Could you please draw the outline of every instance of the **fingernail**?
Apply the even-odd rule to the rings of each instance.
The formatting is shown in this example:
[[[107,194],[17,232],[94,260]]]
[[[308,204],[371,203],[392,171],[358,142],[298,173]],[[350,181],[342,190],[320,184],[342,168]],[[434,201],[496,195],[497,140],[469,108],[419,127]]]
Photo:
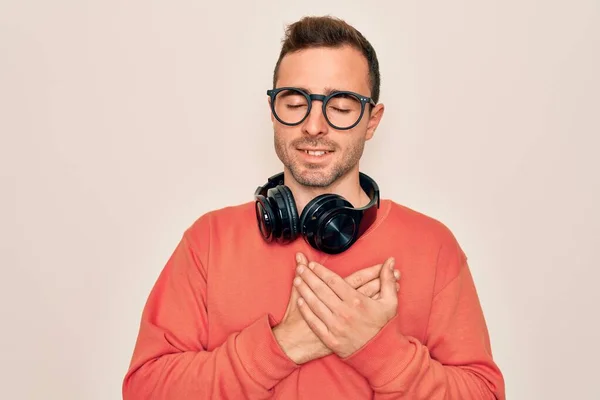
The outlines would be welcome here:
[[[394,270],[394,277],[397,279],[399,279],[400,275],[400,272],[398,270]]]
[[[296,277],[293,282],[295,286],[298,286],[301,282],[301,278],[297,277]]]
[[[391,271],[392,270],[393,272],[394,268],[395,260],[396,259],[392,258],[389,265]]]
[[[396,283],[396,287],[397,293],[399,291],[399,287],[400,288],[398,283]]]
[[[297,253],[296,256],[296,260],[298,263],[302,261],[302,257],[300,253]]]
[[[297,303],[300,307],[304,302],[305,301],[301,298],[298,298]]]
[[[316,263],[311,261],[308,265],[308,266],[312,271],[315,267]]]
[[[302,274],[304,271],[304,267],[301,265],[297,267],[297,270],[298,274]]]

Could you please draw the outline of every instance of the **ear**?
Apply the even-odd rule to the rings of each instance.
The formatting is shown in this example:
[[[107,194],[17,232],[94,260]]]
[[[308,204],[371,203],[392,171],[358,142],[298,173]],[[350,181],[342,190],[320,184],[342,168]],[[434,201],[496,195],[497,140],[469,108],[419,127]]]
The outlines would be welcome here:
[[[369,140],[373,137],[378,126],[383,116],[385,107],[381,103],[373,107],[369,116],[365,140]]]

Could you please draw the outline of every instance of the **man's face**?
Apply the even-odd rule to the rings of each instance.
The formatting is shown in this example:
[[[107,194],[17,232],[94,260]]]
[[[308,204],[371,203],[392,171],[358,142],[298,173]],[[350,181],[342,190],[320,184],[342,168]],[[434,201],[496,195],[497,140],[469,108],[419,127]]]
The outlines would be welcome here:
[[[358,164],[363,152],[365,142],[371,138],[383,112],[383,105],[378,105],[371,111],[371,105],[367,104],[361,120],[356,126],[348,130],[338,130],[328,124],[323,114],[321,101],[314,101],[309,115],[300,125],[288,126],[281,123],[272,115],[274,130],[274,141],[276,153],[293,178],[301,185],[316,187],[327,187],[350,172],[358,169]],[[276,87],[290,87],[303,88],[314,94],[328,94],[330,90],[347,90],[371,97],[367,59],[358,51],[348,46],[338,48],[320,48],[308,49],[286,55],[280,65]],[[319,150],[320,152],[307,152],[310,150]]]

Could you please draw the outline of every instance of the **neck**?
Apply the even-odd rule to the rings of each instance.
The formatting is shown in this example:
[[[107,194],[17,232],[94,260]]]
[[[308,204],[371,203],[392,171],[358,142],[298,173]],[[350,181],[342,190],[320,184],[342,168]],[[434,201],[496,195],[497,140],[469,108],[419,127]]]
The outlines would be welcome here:
[[[329,193],[336,194],[341,196],[351,203],[353,207],[361,207],[368,204],[370,200],[368,196],[360,185],[358,170],[352,171],[345,176],[340,178],[328,187],[311,187],[302,185],[295,181],[287,169],[284,172],[284,180],[286,184],[292,192],[295,200],[299,216],[307,204],[318,195]]]

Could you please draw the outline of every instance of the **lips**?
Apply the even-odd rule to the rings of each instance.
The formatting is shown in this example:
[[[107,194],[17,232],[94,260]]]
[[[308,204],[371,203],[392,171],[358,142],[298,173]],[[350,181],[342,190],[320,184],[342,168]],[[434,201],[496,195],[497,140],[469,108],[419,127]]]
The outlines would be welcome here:
[[[296,149],[300,150],[299,151],[303,152],[308,155],[312,156],[319,157],[332,153],[333,151],[326,148],[315,148],[301,147]]]
[[[327,150],[315,150],[299,149],[307,154],[313,156],[322,156],[327,154],[331,152]]]

